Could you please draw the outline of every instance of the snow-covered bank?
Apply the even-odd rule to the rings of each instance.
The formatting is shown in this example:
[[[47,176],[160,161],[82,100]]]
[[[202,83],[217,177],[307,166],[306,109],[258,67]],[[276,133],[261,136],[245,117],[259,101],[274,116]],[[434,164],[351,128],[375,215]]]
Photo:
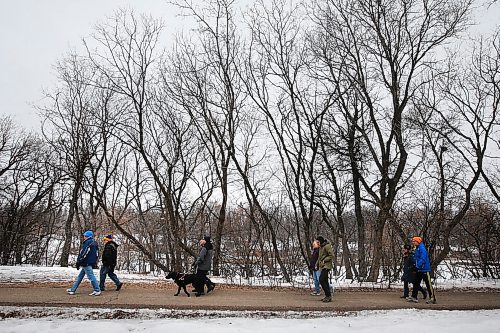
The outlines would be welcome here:
[[[78,274],[78,270],[71,267],[56,267],[16,266],[0,266],[0,283],[48,283],[53,282],[72,283]],[[500,280],[490,279],[453,279],[438,279],[434,281],[435,287],[439,289],[451,289],[455,288],[464,289],[500,289]],[[122,271],[117,271],[120,280],[127,283],[151,283],[164,282],[166,278],[162,275],[144,274],[132,274]],[[332,281],[334,287],[343,289],[354,288],[388,288],[389,284],[385,282],[379,283],[361,283],[349,280],[345,280],[340,278],[334,278]],[[212,280],[217,283],[233,284],[233,282],[220,277],[213,277]],[[253,281],[249,282],[242,279],[238,284],[245,285],[253,285],[270,286]],[[305,287],[312,287],[312,280],[305,278],[298,286]],[[390,287],[395,288],[403,288],[401,281],[395,283],[391,283]],[[284,283],[279,283],[280,286],[285,287],[291,285]],[[96,269],[95,273],[99,272]]]
[[[98,331],[109,333],[122,332],[163,332],[171,330],[188,332],[201,329],[205,333],[243,332],[276,333],[306,332],[312,330],[339,332],[377,332],[399,333],[408,331],[449,333],[472,332],[477,333],[486,332],[490,333],[500,332],[500,310],[458,311],[443,311],[414,309],[367,311],[341,313],[327,312],[299,312],[231,311],[191,310],[161,309],[157,310],[139,309],[77,308],[45,307],[16,307],[0,306],[0,333],[30,333],[61,332],[84,333]],[[79,272],[74,268],[19,266],[0,266],[0,283],[37,283],[50,282],[71,283]],[[472,288],[500,288],[498,281],[492,280],[465,280],[460,281],[450,280],[439,282],[439,288],[467,287]],[[118,272],[119,278],[128,283],[153,283],[165,280],[163,276],[132,274]],[[373,286],[337,280],[334,286],[344,288],[368,287]],[[222,279],[216,279],[220,283],[227,282]]]
[[[470,332],[479,333],[486,332],[491,333],[500,332],[500,310],[464,311],[404,310],[378,311],[365,311],[337,316],[329,316],[310,318],[277,318],[265,319],[257,317],[231,316],[222,318],[198,317],[196,311],[184,312],[192,318],[172,319],[150,319],[155,317],[154,312],[147,310],[141,310],[134,319],[124,319],[120,320],[100,319],[92,320],[92,314],[97,309],[57,309],[53,316],[41,318],[9,318],[0,320],[0,332],[7,333],[29,333],[70,332],[74,333],[103,332],[109,333],[122,332],[146,332],[150,333],[171,331],[188,332],[201,330],[205,333],[243,332],[276,333],[307,332],[311,330],[317,330],[321,332],[377,332],[395,333],[408,332],[451,333]],[[10,308],[0,307],[0,314]],[[27,311],[27,309],[18,309],[18,311]],[[53,311],[48,308],[44,311]]]

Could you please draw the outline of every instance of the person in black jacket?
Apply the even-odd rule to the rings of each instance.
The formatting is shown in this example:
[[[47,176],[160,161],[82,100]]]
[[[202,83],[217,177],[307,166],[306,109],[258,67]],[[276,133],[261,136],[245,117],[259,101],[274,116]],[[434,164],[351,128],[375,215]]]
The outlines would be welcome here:
[[[402,250],[403,256],[403,274],[401,278],[404,284],[404,294],[400,297],[408,299],[410,297],[409,292],[409,283],[414,284],[417,274],[416,263],[413,251],[411,245],[405,244]],[[417,287],[418,291],[422,292],[424,300],[427,296],[427,293],[419,283],[416,287]]]
[[[105,290],[105,284],[106,276],[109,276],[111,280],[115,283],[116,287],[116,291],[120,290],[123,284],[118,278],[114,271],[117,261],[117,249],[118,245],[113,241],[113,235],[106,235],[104,239],[105,244],[102,256],[102,265],[100,271],[100,290],[103,291]]]

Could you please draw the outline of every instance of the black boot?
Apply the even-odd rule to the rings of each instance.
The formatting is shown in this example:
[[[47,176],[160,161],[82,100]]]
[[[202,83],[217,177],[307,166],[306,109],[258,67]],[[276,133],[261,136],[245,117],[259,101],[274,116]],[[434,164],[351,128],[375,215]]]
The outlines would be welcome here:
[[[207,294],[214,290],[215,286],[215,283],[211,283],[213,284],[208,285],[207,290]]]

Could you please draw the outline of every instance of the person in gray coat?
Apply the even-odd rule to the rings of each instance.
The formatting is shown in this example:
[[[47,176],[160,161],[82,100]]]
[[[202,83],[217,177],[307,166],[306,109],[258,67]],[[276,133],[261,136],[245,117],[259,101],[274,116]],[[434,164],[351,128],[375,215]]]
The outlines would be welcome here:
[[[209,279],[207,275],[211,268],[212,261],[213,255],[213,245],[210,236],[206,236],[199,241],[201,248],[198,256],[193,264],[193,267],[196,267],[196,279],[194,285],[196,298],[205,294],[204,287],[207,286],[207,293],[211,292],[215,288],[215,284]]]

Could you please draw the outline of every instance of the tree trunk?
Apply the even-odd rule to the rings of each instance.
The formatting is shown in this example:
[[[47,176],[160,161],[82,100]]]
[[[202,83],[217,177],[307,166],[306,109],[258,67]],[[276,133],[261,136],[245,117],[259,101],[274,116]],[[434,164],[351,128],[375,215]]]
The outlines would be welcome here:
[[[372,282],[377,282],[380,270],[382,256],[383,254],[383,235],[386,219],[381,216],[382,212],[381,211],[377,219],[375,227],[375,231],[373,239],[373,255],[370,273],[368,277],[367,281]]]
[[[64,244],[62,250],[60,261],[60,267],[68,267],[68,263],[69,257],[72,241],[72,235],[73,231],[72,226],[77,204],[77,198],[81,183],[81,176],[80,179],[77,180],[73,189],[68,215],[65,224],[65,239]]]

